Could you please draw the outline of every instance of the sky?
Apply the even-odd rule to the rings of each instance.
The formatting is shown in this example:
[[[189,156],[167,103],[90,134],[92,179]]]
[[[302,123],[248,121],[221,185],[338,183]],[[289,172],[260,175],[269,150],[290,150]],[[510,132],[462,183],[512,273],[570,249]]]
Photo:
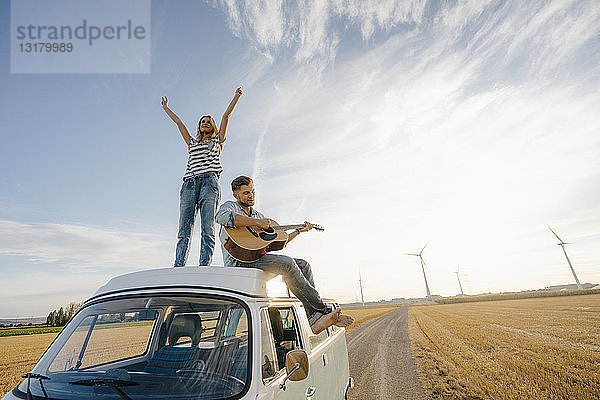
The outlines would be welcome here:
[[[150,73],[10,73],[11,3],[5,0],[0,3],[0,87],[0,318],[42,316],[73,301],[82,301],[113,276],[146,268],[170,267],[174,261],[181,183],[188,151],[178,131],[160,107],[160,96],[168,96],[171,109],[192,129],[205,113],[220,118],[239,85],[244,93],[230,119],[222,160],[221,200],[232,200],[230,181],[239,174],[255,177],[259,210],[284,225],[308,220],[326,227],[324,232],[304,233],[282,252],[310,261],[319,292],[326,297],[349,303],[360,299],[359,270],[366,301],[426,296],[419,258],[408,255],[428,244],[423,254],[431,293],[450,297],[460,292],[454,271],[459,270],[465,293],[516,291],[575,282],[550,225],[563,240],[581,282],[600,283],[600,5],[596,0],[500,1],[383,1],[345,0],[288,2],[231,0],[151,2]],[[200,234],[196,230],[187,265],[197,265]],[[214,264],[222,264],[221,251],[216,248]]]

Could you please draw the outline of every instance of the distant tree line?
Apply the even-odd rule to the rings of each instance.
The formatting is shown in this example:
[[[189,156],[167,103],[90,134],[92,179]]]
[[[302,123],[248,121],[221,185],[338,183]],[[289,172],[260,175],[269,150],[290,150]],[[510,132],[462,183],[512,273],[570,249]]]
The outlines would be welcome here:
[[[0,323],[0,328],[11,327],[20,327],[29,326],[33,326],[33,323],[29,322],[30,323],[10,323],[4,324],[6,323]]]
[[[76,303],[72,302],[65,308],[61,307],[57,310],[54,310],[47,315],[46,324],[48,326],[64,326],[74,315],[83,303]]]

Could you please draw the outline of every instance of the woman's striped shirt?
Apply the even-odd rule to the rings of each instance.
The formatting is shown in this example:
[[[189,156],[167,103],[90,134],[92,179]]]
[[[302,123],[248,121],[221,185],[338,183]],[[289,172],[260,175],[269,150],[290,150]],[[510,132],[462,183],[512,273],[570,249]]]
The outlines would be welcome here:
[[[214,172],[218,174],[222,173],[222,167],[220,161],[220,155],[223,147],[223,143],[220,143],[218,136],[207,143],[198,142],[194,137],[190,138],[190,143],[188,149],[189,155],[186,172],[183,178],[184,180],[197,175],[209,172]]]

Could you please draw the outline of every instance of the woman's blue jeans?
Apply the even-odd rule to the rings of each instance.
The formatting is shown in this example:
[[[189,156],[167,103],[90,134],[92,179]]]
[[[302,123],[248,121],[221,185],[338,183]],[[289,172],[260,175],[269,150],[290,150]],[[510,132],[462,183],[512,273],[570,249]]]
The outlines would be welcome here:
[[[185,266],[188,254],[196,216],[199,210],[201,219],[201,238],[199,266],[207,266],[211,264],[215,242],[215,216],[220,198],[220,189],[217,175],[213,173],[206,173],[184,180],[180,193],[180,214],[179,221],[178,240],[176,250],[175,267],[181,267]]]

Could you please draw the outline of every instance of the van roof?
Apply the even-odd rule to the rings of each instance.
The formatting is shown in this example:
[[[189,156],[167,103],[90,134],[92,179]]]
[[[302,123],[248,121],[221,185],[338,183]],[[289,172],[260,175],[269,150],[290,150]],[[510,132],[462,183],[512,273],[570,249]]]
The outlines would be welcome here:
[[[157,288],[201,288],[223,290],[242,294],[254,297],[267,297],[267,291],[266,282],[276,276],[255,268],[221,267],[201,267],[161,268],[139,271],[118,276],[111,279],[96,291],[92,298],[111,293],[133,290]]]

